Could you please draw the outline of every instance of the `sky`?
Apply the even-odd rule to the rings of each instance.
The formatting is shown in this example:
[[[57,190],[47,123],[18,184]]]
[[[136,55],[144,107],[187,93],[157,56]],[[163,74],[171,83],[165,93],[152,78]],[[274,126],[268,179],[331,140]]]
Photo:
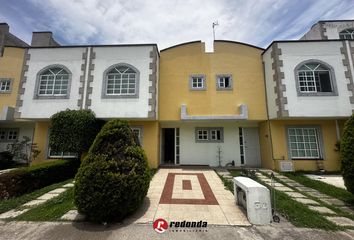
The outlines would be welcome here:
[[[122,44],[145,43],[157,43],[160,50],[180,43],[198,40],[206,42],[207,47],[211,45],[213,38],[212,23],[217,21],[219,25],[215,27],[216,39],[239,41],[265,48],[274,40],[285,40],[298,39],[311,28],[313,24],[320,20],[354,19],[354,0],[148,0],[9,0],[0,0],[0,22],[7,22],[10,26],[10,32],[30,44],[32,31],[52,31],[56,40],[63,45],[86,44]]]

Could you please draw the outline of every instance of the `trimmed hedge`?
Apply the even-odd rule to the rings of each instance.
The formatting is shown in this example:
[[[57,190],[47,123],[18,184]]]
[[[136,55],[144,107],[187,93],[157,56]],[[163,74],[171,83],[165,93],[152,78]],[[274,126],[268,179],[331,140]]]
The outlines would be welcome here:
[[[344,131],[341,141],[340,146],[340,156],[342,167],[342,173],[345,185],[348,191],[354,194],[354,113],[345,124]]]
[[[112,120],[105,125],[97,136],[86,157],[83,161],[75,178],[74,199],[79,212],[85,215],[88,219],[98,222],[105,222],[115,220],[121,220],[141,206],[149,188],[150,174],[146,156],[142,148],[136,143],[135,136],[126,121]]]
[[[80,164],[80,161],[76,159],[71,159],[69,160],[58,160],[50,162],[35,165],[28,167],[20,168],[0,175],[0,199],[7,199],[12,197],[16,197],[33,191],[40,188],[74,177]]]

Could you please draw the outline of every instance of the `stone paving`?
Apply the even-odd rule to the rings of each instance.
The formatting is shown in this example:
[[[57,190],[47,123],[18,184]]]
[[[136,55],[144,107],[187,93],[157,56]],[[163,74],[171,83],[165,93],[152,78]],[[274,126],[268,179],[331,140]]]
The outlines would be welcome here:
[[[32,208],[36,206],[44,203],[54,198],[59,196],[60,194],[64,192],[69,188],[74,186],[73,183],[69,183],[64,185],[63,186],[48,192],[42,195],[37,198],[26,203],[19,207],[19,209],[13,209],[4,213],[0,214],[0,220],[3,219],[9,219],[14,218],[26,212]]]
[[[204,170],[174,169],[159,169],[152,179],[146,199],[142,208],[137,211],[134,215],[127,220],[129,222],[142,224],[145,223],[151,223],[158,218],[162,218],[168,221],[206,221],[210,224],[215,225],[250,226],[246,216],[236,204],[234,196],[230,191],[226,190],[220,178],[212,169]],[[188,188],[184,190],[183,185]]]
[[[348,218],[340,216],[337,216],[337,213],[330,209],[326,207],[322,206],[321,202],[340,209],[345,212],[350,214],[354,214],[354,210],[348,206],[342,201],[322,193],[312,188],[306,187],[299,183],[284,176],[270,170],[262,170],[260,171],[269,175],[273,173],[275,178],[273,181],[270,177],[264,175],[260,172],[256,173],[257,178],[271,186],[275,186],[274,188],[280,191],[282,191],[294,200],[301,203],[306,205],[310,209],[318,212],[324,215],[330,221],[340,226],[354,226],[354,221]],[[289,187],[276,187],[277,178],[278,179]],[[287,191],[287,188],[292,188],[292,191]],[[308,197],[309,195],[312,199]]]

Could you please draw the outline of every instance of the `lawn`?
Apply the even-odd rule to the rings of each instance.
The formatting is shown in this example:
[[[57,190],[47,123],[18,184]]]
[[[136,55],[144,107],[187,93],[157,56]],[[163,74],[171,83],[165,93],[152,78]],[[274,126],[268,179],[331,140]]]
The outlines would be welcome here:
[[[2,213],[19,207],[25,203],[35,199],[44,194],[61,186],[72,181],[72,179],[71,179],[58,183],[53,184],[40,189],[34,191],[30,193],[22,195],[22,196],[12,198],[5,200],[0,200],[0,213]]]
[[[317,190],[322,193],[333,197],[341,200],[353,206],[354,206],[354,195],[352,194],[348,191],[344,189],[340,188],[334,186],[317,180],[311,179],[305,176],[301,172],[298,172],[294,173],[289,173],[283,174],[293,180],[298,182],[304,185],[304,186],[312,188]]]
[[[61,194],[57,197],[50,200],[45,203],[33,208],[21,215],[13,220],[30,221],[55,221],[60,220],[60,217],[70,210],[75,209],[75,206],[73,201],[74,195],[74,188],[70,188]]]
[[[328,230],[339,230],[344,229],[329,221],[317,212],[311,210],[304,205],[292,199],[287,195],[282,192],[275,190],[275,195],[276,211],[288,219],[293,225],[297,227],[318,228]],[[242,172],[231,170],[230,173],[234,176],[239,176]],[[223,178],[222,177],[223,181],[228,181],[225,186],[233,186],[232,182]],[[270,186],[262,182],[258,179],[254,179],[259,182],[260,182],[264,185],[267,185],[270,190]],[[231,189],[227,187],[230,191],[233,191],[233,187]]]

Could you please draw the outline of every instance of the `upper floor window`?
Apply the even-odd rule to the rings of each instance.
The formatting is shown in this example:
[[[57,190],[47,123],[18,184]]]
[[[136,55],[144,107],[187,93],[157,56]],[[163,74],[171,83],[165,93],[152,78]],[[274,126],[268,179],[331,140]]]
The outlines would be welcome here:
[[[206,89],[205,76],[203,75],[193,75],[189,77],[190,84],[189,82],[190,86],[190,89],[193,90],[204,90]]]
[[[231,75],[217,75],[217,90],[232,90],[232,79]]]
[[[340,32],[339,35],[340,39],[354,39],[354,28],[349,28],[351,29],[346,29]]]
[[[45,69],[39,72],[38,77],[38,82],[36,88],[37,88],[36,93],[37,98],[64,98],[68,97],[69,93],[70,85],[70,79],[71,75],[69,71],[65,67],[59,66],[52,66]]]
[[[9,93],[11,92],[12,80],[10,79],[0,79],[0,93]]]
[[[296,71],[298,91],[298,95],[306,96],[309,95],[336,95],[336,89],[334,75],[334,70],[328,65],[324,63],[316,61],[306,61],[306,62],[298,65],[295,70]]]
[[[103,96],[107,98],[114,97],[112,98],[119,97],[138,97],[139,71],[132,66],[125,64],[120,64],[112,67],[106,70],[104,78],[105,79],[104,84],[104,92]]]

